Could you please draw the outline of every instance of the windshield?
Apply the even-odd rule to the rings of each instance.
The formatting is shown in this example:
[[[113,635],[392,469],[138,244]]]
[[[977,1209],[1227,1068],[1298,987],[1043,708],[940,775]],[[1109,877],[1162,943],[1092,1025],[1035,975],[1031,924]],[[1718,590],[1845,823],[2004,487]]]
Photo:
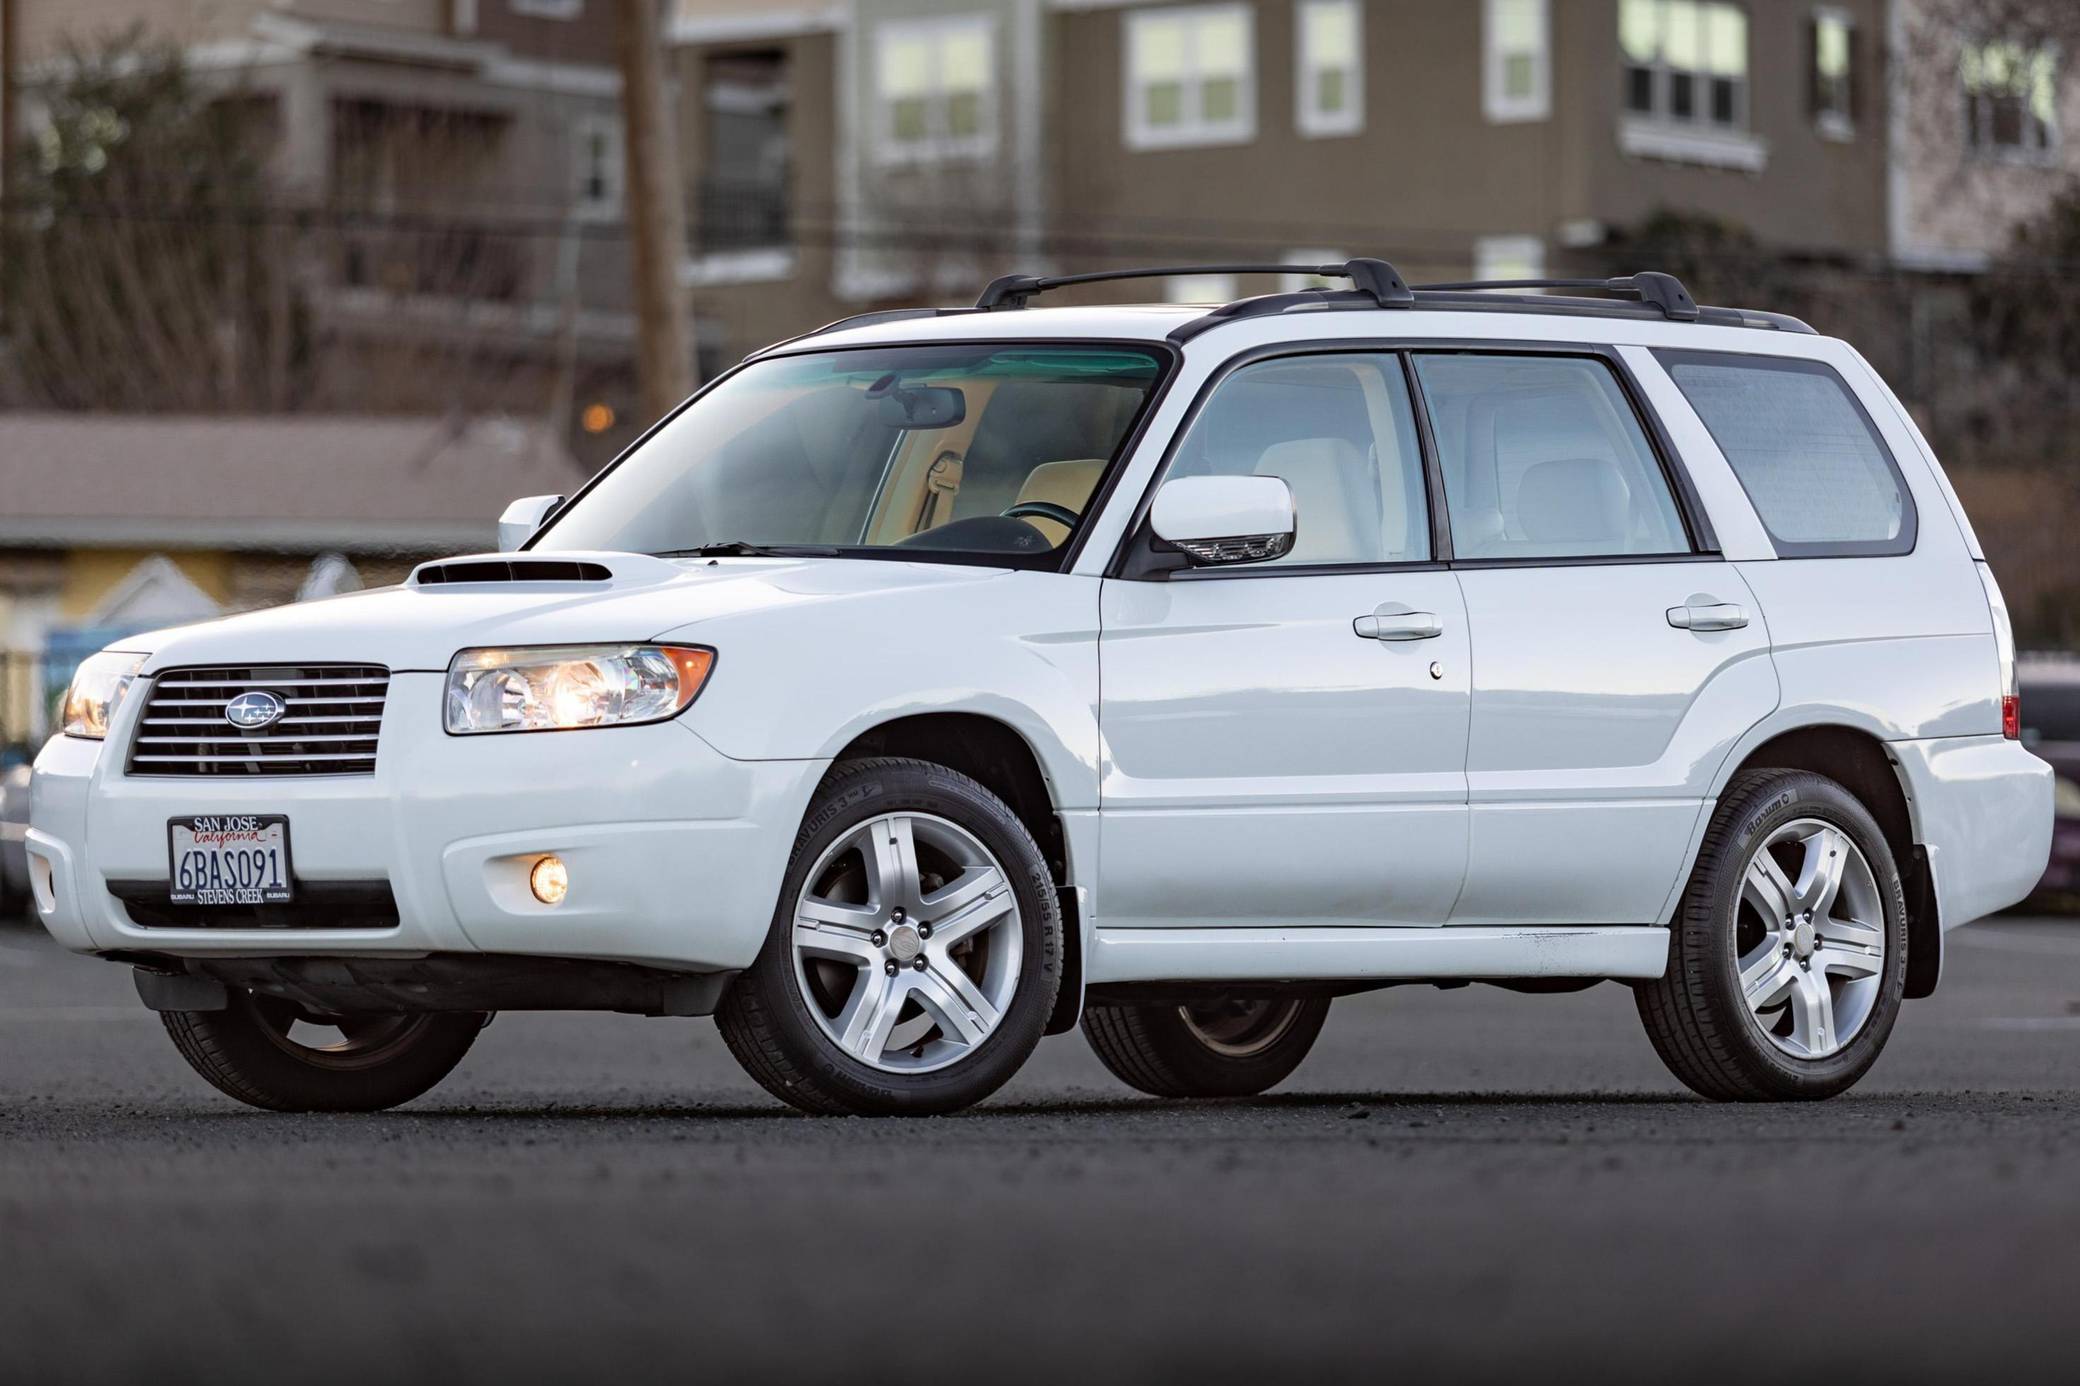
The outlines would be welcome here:
[[[671,555],[808,551],[890,557],[969,557],[999,565],[1047,566],[1075,533],[1106,469],[1133,428],[1164,368],[1155,351],[1114,346],[963,344],[833,351],[755,361],[703,395],[580,495],[531,548],[612,550]]]

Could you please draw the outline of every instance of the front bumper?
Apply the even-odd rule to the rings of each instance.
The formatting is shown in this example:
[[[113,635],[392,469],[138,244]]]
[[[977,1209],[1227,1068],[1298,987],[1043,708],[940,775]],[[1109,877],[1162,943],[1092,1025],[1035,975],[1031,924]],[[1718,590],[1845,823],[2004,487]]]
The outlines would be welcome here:
[[[636,962],[698,971],[748,967],[766,936],[796,828],[825,765],[814,761],[736,761],[722,755],[681,722],[563,732],[452,737],[440,727],[441,673],[393,674],[374,775],[162,778],[124,775],[121,767],[141,698],[129,698],[107,743],[55,737],[37,759],[28,847],[37,914],[61,944],[82,952],[134,951],[186,956],[509,954]],[[109,882],[164,881],[168,874],[166,819],[177,815],[286,813],[297,882],[389,883],[400,921],[386,929],[166,928],[142,926],[109,890]],[[528,869],[545,852],[561,856],[569,867],[570,893],[557,907],[537,903],[526,886]]]

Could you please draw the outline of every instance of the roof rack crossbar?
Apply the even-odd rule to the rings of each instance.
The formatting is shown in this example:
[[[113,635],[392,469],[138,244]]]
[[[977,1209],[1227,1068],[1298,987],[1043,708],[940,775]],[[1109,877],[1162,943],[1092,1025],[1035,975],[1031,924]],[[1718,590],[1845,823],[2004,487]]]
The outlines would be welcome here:
[[[1134,279],[1217,274],[1276,274],[1348,279],[1378,307],[1405,307],[1413,304],[1413,294],[1395,267],[1382,260],[1357,258],[1339,264],[1301,265],[1278,263],[1244,263],[1135,268],[1060,276],[1006,275],[993,280],[976,300],[975,310],[988,311],[1024,308],[1035,295],[1068,286]]]
[[[1601,279],[1526,279],[1428,284],[1416,287],[1418,293],[1465,292],[1491,290],[1540,290],[1559,289],[1588,290],[1633,296],[1657,309],[1671,321],[1697,321],[1701,311],[1694,298],[1676,276],[1660,272],[1644,271],[1629,276]]]

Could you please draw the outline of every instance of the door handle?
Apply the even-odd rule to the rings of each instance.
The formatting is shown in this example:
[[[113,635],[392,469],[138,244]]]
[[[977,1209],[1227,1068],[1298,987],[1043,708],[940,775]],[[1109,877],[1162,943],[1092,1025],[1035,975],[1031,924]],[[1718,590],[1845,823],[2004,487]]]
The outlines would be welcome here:
[[[1666,616],[1669,625],[1675,628],[1697,632],[1734,630],[1746,627],[1749,620],[1744,608],[1738,604],[1717,602],[1705,597],[1693,597],[1687,604],[1667,609]]]
[[[1435,613],[1413,610],[1402,604],[1392,603],[1380,606],[1372,613],[1354,618],[1354,632],[1362,638],[1384,641],[1408,641],[1439,638],[1443,631],[1442,621]]]

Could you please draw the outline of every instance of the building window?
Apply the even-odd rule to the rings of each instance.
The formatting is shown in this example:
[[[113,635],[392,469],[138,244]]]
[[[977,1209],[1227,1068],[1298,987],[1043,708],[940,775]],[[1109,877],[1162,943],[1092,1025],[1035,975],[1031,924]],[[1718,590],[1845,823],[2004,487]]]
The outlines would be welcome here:
[[[1749,99],[1748,17],[1742,6],[1715,0],[1621,0],[1620,34],[1624,63],[1624,104],[1630,114],[1679,125],[1740,131],[1748,125]]]
[[[511,10],[516,14],[550,19],[569,20],[578,18],[584,10],[584,0],[509,0]]]
[[[1474,244],[1474,279],[1481,282],[1538,279],[1545,275],[1545,247],[1537,236],[1511,236],[1480,237]]]
[[[1551,71],[1548,0],[1485,0],[1483,38],[1483,108],[1490,122],[1536,121],[1550,116]]]
[[[1298,292],[1312,290],[1342,290],[1350,287],[1349,281],[1338,277],[1332,278],[1309,273],[1289,273],[1281,276],[1280,287],[1282,292]],[[1318,266],[1343,265],[1349,257],[1341,251],[1319,249],[1290,250],[1283,258],[1285,264],[1300,266]]]
[[[1854,119],[1855,26],[1850,16],[1841,10],[1823,9],[1816,12],[1812,24],[1811,100],[1816,127],[1826,136],[1842,139],[1853,137]]]
[[[1141,149],[1247,142],[1256,133],[1252,9],[1239,3],[1203,7],[1132,11],[1122,17],[1126,28],[1126,144]]]
[[[2055,97],[2058,78],[2058,54],[2048,46],[1998,40],[1967,44],[1962,56],[1961,71],[1965,100],[1966,138],[1970,148],[1990,155],[2042,159],[2055,151],[2059,136]]]
[[[1225,304],[1238,298],[1237,280],[1233,274],[1215,273],[1172,276],[1164,280],[1164,302],[1185,305]]]
[[[1316,137],[1354,134],[1361,131],[1364,123],[1362,10],[1356,0],[1300,0],[1297,10],[1298,52],[1296,125],[1302,134]]]
[[[573,125],[575,152],[576,203],[580,213],[596,216],[615,216],[621,212],[625,174],[622,125],[618,117],[610,114],[582,116]]]
[[[890,159],[982,158],[994,151],[996,143],[996,79],[993,23],[985,16],[897,21],[882,24],[877,31],[876,85],[881,156]]]

